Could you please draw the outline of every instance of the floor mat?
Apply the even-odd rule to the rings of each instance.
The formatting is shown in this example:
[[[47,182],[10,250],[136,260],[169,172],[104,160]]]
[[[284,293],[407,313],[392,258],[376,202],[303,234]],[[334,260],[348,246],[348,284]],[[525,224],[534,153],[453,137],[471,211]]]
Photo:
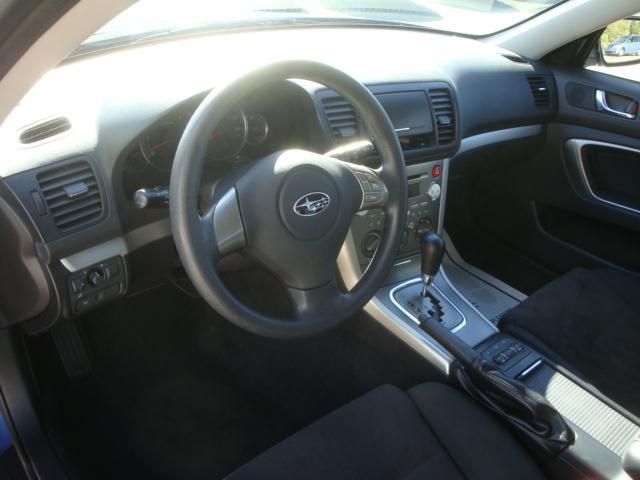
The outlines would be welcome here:
[[[314,337],[297,341],[278,341],[261,338],[240,330],[215,315],[201,300],[190,298],[173,287],[165,286],[87,315],[80,322],[95,370],[88,378],[73,383],[67,380],[48,336],[29,340],[32,360],[39,384],[45,414],[44,425],[72,478],[149,478],[214,479],[222,477],[258,454],[317,418],[382,383],[392,383],[405,388],[419,382],[439,378],[429,366],[370,320],[356,319],[348,326]]]
[[[62,434],[56,443],[64,445],[67,463],[79,470],[74,473],[80,478],[220,478],[237,466],[291,433],[294,427],[281,412],[241,389],[227,373],[219,368],[210,352],[195,347],[194,342],[202,333],[204,305],[170,288],[163,288],[94,313],[84,319],[83,324],[94,365],[94,373],[85,380],[70,383],[58,371],[54,383],[49,383],[45,389],[49,411],[56,413],[55,431]]]

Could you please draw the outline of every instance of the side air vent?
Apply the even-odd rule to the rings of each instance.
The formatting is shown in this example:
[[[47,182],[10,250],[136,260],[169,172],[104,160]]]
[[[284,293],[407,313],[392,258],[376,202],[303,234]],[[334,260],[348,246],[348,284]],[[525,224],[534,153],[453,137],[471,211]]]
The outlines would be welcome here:
[[[38,174],[37,179],[47,211],[51,216],[56,227],[63,233],[83,227],[95,222],[101,218],[103,211],[103,204],[102,197],[97,179],[91,165],[86,161],[82,160],[49,169]]]
[[[548,86],[546,78],[542,76],[528,76],[527,79],[529,83],[533,97],[535,105],[538,107],[547,107],[551,105],[551,95]]]
[[[429,89],[429,93],[436,120],[436,129],[438,137],[437,145],[444,145],[453,143],[455,139],[456,128],[455,123],[455,111],[453,105],[450,91],[446,88],[437,88],[433,89]]]
[[[56,117],[27,128],[20,133],[19,140],[22,144],[31,144],[59,135],[66,131],[70,130],[71,124],[68,118],[64,117]]]
[[[332,132],[334,138],[338,143],[340,140],[358,136],[360,133],[360,129],[355,111],[349,102],[342,97],[338,96],[322,98],[321,103],[326,117]]]

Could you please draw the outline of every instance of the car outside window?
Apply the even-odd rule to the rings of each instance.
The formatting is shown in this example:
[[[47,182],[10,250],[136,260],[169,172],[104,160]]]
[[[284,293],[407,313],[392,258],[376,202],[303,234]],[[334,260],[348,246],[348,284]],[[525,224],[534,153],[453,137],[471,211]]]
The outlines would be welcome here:
[[[597,44],[584,67],[592,70],[640,82],[640,14],[615,22],[607,26],[601,35]]]

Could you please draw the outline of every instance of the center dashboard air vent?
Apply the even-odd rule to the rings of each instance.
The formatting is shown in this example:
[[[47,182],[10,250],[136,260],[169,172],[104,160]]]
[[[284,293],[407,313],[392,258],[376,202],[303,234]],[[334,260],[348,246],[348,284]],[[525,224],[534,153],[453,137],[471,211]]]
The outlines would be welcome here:
[[[71,129],[71,121],[66,117],[60,116],[36,124],[25,129],[20,133],[19,138],[20,143],[27,145],[39,142],[59,135]]]
[[[68,232],[87,226],[100,220],[103,214],[103,200],[97,177],[90,164],[84,159],[41,171],[37,175],[37,182],[45,205],[46,211],[51,217],[57,229],[63,232]]]
[[[533,96],[534,102],[537,107],[547,107],[551,105],[551,92],[550,92],[547,80],[544,76],[526,76]]]
[[[456,138],[456,123],[455,112],[452,100],[451,91],[447,88],[435,88],[428,91],[436,121],[437,141],[438,145],[445,145],[453,143]]]
[[[347,100],[340,96],[323,97],[321,101],[323,110],[335,141],[340,142],[341,140],[356,137],[360,134],[360,128],[357,116],[353,107]]]

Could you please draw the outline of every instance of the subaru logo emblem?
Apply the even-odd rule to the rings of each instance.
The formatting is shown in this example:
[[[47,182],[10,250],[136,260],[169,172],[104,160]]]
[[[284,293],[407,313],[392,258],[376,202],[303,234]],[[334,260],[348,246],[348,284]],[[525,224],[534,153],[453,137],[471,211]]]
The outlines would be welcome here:
[[[320,213],[327,208],[330,202],[330,197],[326,194],[322,192],[314,192],[303,195],[296,201],[293,208],[295,213],[301,216],[312,216]]]

